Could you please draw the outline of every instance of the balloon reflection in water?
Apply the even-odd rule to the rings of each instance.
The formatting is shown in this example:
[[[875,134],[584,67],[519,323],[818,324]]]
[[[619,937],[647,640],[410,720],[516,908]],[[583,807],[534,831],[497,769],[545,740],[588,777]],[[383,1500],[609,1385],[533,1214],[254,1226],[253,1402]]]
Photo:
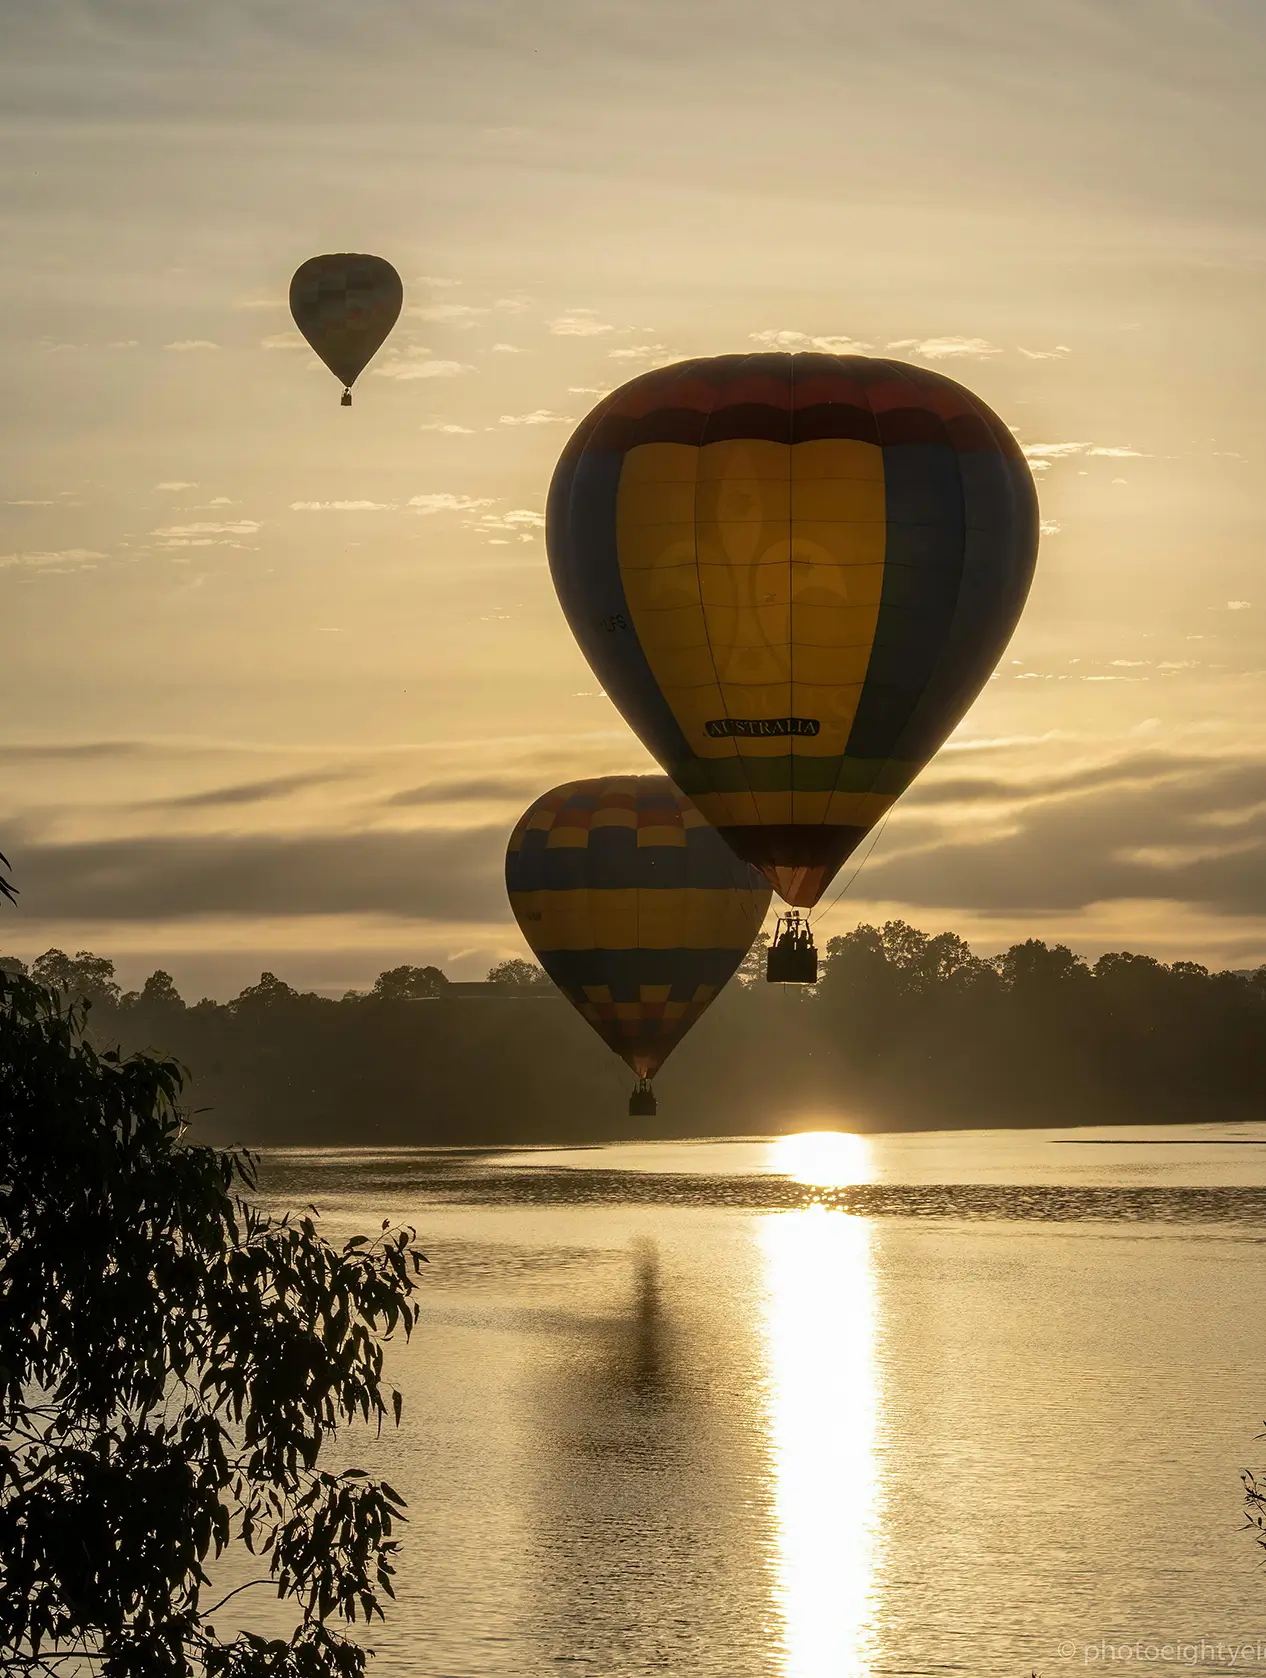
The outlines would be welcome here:
[[[880,1410],[870,1226],[866,1221],[822,1208],[767,1217],[760,1228],[768,1281],[766,1331],[769,1360],[768,1402],[776,1526],[776,1594],[783,1618],[784,1670],[788,1678],[848,1678],[870,1672],[878,1558],[878,1477],[876,1455]]]

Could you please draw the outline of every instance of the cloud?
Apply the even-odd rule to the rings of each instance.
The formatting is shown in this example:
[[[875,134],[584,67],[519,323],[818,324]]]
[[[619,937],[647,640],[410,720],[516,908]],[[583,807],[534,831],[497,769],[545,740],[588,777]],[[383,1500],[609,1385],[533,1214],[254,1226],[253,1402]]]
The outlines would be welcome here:
[[[504,776],[436,781],[395,793],[384,801],[388,806],[397,807],[432,806],[474,802],[516,802],[533,797],[539,790],[539,776]]]
[[[371,370],[375,375],[405,381],[457,376],[465,372],[474,370],[472,366],[451,360],[425,360],[402,359],[387,362]]]
[[[1091,447],[1087,442],[1062,442],[1052,443],[1022,444],[1024,456],[1031,462],[1059,459],[1083,453]]]
[[[175,525],[156,529],[151,533],[159,538],[174,539],[201,536],[229,535],[233,536],[254,535],[261,527],[260,521],[243,519],[225,522],[197,521],[182,525]]]
[[[833,354],[847,354],[864,353],[872,347],[868,344],[845,336],[813,336],[791,329],[769,329],[748,334],[751,340],[770,350],[799,351],[816,351]]]
[[[0,569],[11,569],[18,568],[49,572],[65,572],[96,568],[94,563],[107,557],[104,553],[81,548],[70,548],[56,551],[31,551],[0,554]]]
[[[436,288],[445,289],[459,287],[464,283],[460,280],[446,277],[423,275],[417,277],[415,283]]]
[[[678,359],[677,353],[660,344],[643,344],[615,349],[609,352],[609,358],[632,362],[637,361],[655,365],[664,365]]]
[[[525,294],[517,294],[498,299],[493,306],[496,311],[514,314],[522,314],[530,307],[532,299]]]
[[[1000,913],[1078,910],[1113,900],[1175,900],[1224,915],[1266,915],[1266,756],[1200,757],[1157,752],[1125,754],[1113,761],[1026,784],[991,783],[996,797],[1014,805],[1005,821],[994,821],[980,838],[966,837],[963,825],[916,816],[917,805],[946,801],[952,781],[913,794],[904,850],[872,862],[864,875],[866,895],[889,901]],[[982,778],[969,794],[975,800],[988,796],[989,785]]]
[[[585,337],[598,336],[617,330],[614,326],[597,320],[593,310],[570,310],[548,323],[548,330],[552,335]]]
[[[266,350],[278,350],[301,349],[306,347],[306,341],[298,332],[284,331],[265,336],[260,341],[260,347]]]
[[[141,809],[158,808],[170,810],[211,808],[257,804],[279,800],[308,787],[328,784],[346,778],[347,770],[298,773],[231,785],[191,794],[146,801],[136,807]]]
[[[139,341],[134,339],[116,340],[108,342],[105,347],[109,350],[126,350],[139,347]]]
[[[412,497],[407,505],[421,515],[432,515],[444,512],[472,510],[492,505],[492,498],[482,498],[446,493],[433,493]]]
[[[175,341],[164,345],[164,350],[180,352],[214,350],[219,349],[219,345],[211,341],[203,339],[188,339]]]
[[[156,836],[69,844],[28,843],[19,852],[24,908],[45,918],[76,921],[155,922],[241,915],[282,916],[381,914],[406,920],[504,922],[504,822],[472,828],[273,836]]]
[[[5,501],[5,505],[19,507],[40,507],[57,505],[55,501],[42,499],[20,498]]]
[[[1069,347],[1064,345],[1056,345],[1053,349],[1043,350],[1035,350],[1019,346],[1020,354],[1029,359],[1037,360],[1052,359],[1060,359],[1072,353]]]
[[[460,425],[453,422],[431,421],[422,424],[418,429],[456,435],[474,435],[473,428]]]
[[[88,741],[69,743],[31,743],[0,745],[0,763],[17,763],[47,761],[89,761],[140,755],[151,749],[147,744],[139,741]]]
[[[906,351],[930,360],[961,358],[988,358],[1002,353],[1000,347],[980,338],[970,338],[951,335],[920,340],[912,339],[893,341],[887,344],[887,349]]]
[[[602,396],[609,394],[609,387],[567,387],[568,394],[576,394]]]
[[[290,503],[290,509],[294,511],[323,511],[327,510],[348,511],[376,511],[397,509],[398,503],[378,503],[367,500],[336,500],[327,502],[313,501],[298,501]]]
[[[1238,611],[1250,609],[1253,603],[1245,600],[1231,600],[1226,603],[1226,609],[1232,611]]]
[[[499,424],[506,426],[535,426],[559,423],[573,423],[573,417],[544,409],[538,409],[528,413],[517,415],[502,414],[499,419]]]
[[[1054,443],[1021,443],[1022,450],[1033,472],[1042,473],[1049,469],[1052,462],[1079,456],[1113,458],[1144,458],[1142,452],[1129,447],[1094,445],[1083,440]]]
[[[477,318],[489,312],[486,308],[457,303],[434,303],[423,305],[412,305],[404,312],[411,317],[463,327],[474,327]]]
[[[519,346],[503,342],[498,342],[491,345],[491,350],[496,353],[516,354],[527,353]]]
[[[198,482],[175,480],[160,482],[154,486],[157,490],[176,492],[199,487]]]
[[[490,545],[508,545],[512,536],[522,543],[534,543],[547,520],[543,514],[527,509],[514,509],[505,513],[483,514],[474,525],[488,540]]]
[[[1053,536],[1062,532],[1062,525],[1058,520],[1052,519],[1041,519],[1039,529],[1041,535]]]
[[[231,498],[224,496],[218,496],[211,499],[206,505],[208,507],[225,506],[229,506],[237,504]]]
[[[281,298],[256,298],[237,301],[232,307],[243,310],[278,310],[288,307],[286,300]]]

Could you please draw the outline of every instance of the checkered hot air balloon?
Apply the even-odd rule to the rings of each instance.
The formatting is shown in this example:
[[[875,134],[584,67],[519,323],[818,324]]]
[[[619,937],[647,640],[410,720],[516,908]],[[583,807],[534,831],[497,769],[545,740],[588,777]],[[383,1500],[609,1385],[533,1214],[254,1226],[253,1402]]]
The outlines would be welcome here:
[[[691,803],[663,776],[620,776],[571,782],[542,795],[520,818],[509,841],[506,862],[507,891],[516,920],[544,970],[599,1035],[640,1077],[630,1112],[654,1113],[648,1082],[732,976],[755,940],[771,898],[763,876],[736,857]]]
[[[314,351],[344,386],[342,405],[351,406],[351,386],[391,332],[402,308],[403,290],[398,273],[386,259],[371,255],[339,253],[314,257],[303,263],[292,278],[289,301],[295,323]]]
[[[1024,605],[1036,559],[1039,516],[1032,477],[1013,435],[982,401],[947,377],[898,362],[857,356],[758,354],[693,360],[647,373],[607,396],[579,426],[559,460],[548,499],[547,538],[553,578],[567,619],[596,675],[637,735],[739,856],[760,868],[787,904],[812,907],[844,861],[957,725],[1002,655]]]

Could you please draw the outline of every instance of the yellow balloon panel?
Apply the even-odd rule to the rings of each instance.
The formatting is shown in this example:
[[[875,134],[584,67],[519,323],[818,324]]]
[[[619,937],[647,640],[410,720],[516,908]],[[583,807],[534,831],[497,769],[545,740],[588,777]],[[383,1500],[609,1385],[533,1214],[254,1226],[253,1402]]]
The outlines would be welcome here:
[[[745,737],[740,745],[717,727],[733,719],[812,716],[819,731],[794,738],[795,757],[837,757],[846,749],[873,643],[883,583],[885,541],[883,461],[879,447],[845,438],[790,444],[740,438],[695,447],[657,443],[635,447],[625,456],[616,503],[617,549],[626,601],[648,665],[692,751],[701,759],[778,757],[787,755],[786,739]],[[789,813],[761,820],[790,820],[791,793],[775,799]]]

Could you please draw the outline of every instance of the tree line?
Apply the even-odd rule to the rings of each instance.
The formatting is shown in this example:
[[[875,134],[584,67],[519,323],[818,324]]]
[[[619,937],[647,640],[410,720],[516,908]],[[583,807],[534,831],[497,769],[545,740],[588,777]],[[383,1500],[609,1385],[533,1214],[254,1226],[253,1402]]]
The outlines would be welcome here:
[[[298,991],[270,972],[229,1002],[185,1002],[168,972],[156,970],[138,991],[122,992],[108,958],[50,950],[30,965],[38,982],[89,1000],[96,1039],[168,1052],[192,1069],[191,1094],[203,1135],[253,1146],[578,1141],[634,1134],[744,1134],[813,1121],[894,1127],[1146,1122],[1261,1117],[1266,1079],[1266,966],[1247,972],[1212,972],[1202,964],[1110,951],[1091,963],[1064,946],[1031,939],[984,958],[953,932],[931,934],[894,919],[829,940],[816,987],[772,987],[763,982],[765,939],[760,938],[734,981],[677,1051],[658,1078],[660,1117],[631,1126],[625,1110],[630,1077],[530,961],[507,961],[490,970],[485,994],[468,995],[435,966],[401,966],[381,972],[371,989],[334,999]]]

